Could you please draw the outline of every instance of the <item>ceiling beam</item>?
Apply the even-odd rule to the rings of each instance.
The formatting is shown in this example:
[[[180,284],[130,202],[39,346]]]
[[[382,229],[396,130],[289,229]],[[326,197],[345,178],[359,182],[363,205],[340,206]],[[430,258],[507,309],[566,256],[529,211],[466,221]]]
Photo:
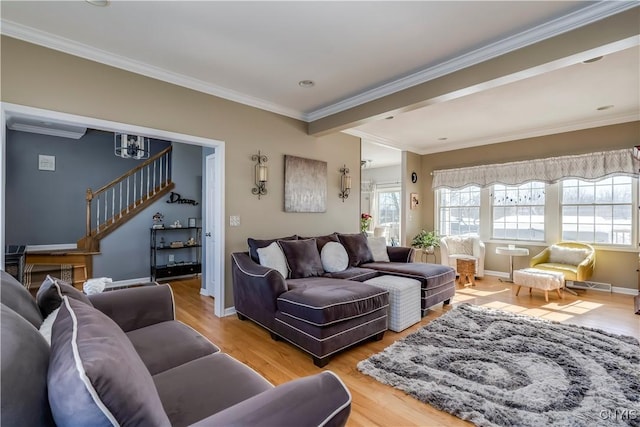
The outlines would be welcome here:
[[[380,120],[389,116],[407,112],[430,105],[454,99],[565,67],[594,57],[608,54],[640,44],[640,6],[548,39],[449,74],[314,121],[308,123],[308,134],[316,136],[320,136],[352,128],[371,121]]]

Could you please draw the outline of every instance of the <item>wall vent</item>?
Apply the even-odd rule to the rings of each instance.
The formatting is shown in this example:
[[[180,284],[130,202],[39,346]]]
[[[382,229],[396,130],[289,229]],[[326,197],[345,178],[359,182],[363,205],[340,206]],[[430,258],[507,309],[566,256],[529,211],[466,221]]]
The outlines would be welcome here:
[[[589,281],[581,281],[583,282],[575,281],[567,281],[566,286],[568,288],[580,289],[589,290],[596,290],[604,292],[612,292],[612,286],[610,283],[606,283]]]

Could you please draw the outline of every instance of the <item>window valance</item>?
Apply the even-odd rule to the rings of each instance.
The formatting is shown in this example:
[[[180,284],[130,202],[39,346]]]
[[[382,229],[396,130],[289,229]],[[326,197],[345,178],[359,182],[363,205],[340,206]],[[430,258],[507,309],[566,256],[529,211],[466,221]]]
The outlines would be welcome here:
[[[494,184],[517,185],[532,181],[540,181],[548,183],[558,182],[563,179],[574,178],[589,180],[597,180],[613,174],[619,174],[637,176],[640,166],[640,162],[633,154],[633,148],[599,152],[580,155],[565,156],[506,163],[434,171],[432,188],[461,188],[471,185],[486,187]]]

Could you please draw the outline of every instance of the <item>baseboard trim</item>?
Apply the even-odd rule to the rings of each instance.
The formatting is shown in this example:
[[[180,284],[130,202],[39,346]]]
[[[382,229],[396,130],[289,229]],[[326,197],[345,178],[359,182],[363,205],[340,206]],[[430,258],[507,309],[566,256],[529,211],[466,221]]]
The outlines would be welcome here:
[[[627,288],[619,287],[612,287],[612,293],[616,293],[621,294],[636,296],[636,295],[640,295],[640,292],[636,289]]]
[[[51,244],[49,245],[27,245],[25,250],[27,253],[32,252],[57,251],[58,250],[77,250],[77,244]]]
[[[490,270],[486,270],[484,271],[485,275],[487,275],[502,278],[509,278],[509,274],[504,272],[494,271]]]
[[[236,314],[235,306],[233,306],[231,307],[225,308],[223,315],[223,317],[232,316]]]
[[[205,296],[212,296],[207,292],[206,288],[200,288],[200,295]]]

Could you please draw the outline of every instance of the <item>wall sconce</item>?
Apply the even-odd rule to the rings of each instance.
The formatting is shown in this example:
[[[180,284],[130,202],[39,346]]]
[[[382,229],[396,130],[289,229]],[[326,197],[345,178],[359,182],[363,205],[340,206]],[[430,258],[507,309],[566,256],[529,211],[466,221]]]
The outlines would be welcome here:
[[[268,160],[267,156],[264,155],[263,156],[259,150],[257,155],[253,155],[251,159],[256,162],[254,173],[255,177],[255,185],[257,186],[252,189],[252,194],[257,195],[259,199],[261,195],[267,195],[266,183],[268,180],[268,172],[267,167],[265,164]]]
[[[346,198],[348,198],[351,188],[351,178],[348,174],[350,173],[349,168],[347,168],[345,164],[340,170],[341,174],[341,184],[340,188],[341,192],[340,191],[339,197],[342,199],[343,203]]]

